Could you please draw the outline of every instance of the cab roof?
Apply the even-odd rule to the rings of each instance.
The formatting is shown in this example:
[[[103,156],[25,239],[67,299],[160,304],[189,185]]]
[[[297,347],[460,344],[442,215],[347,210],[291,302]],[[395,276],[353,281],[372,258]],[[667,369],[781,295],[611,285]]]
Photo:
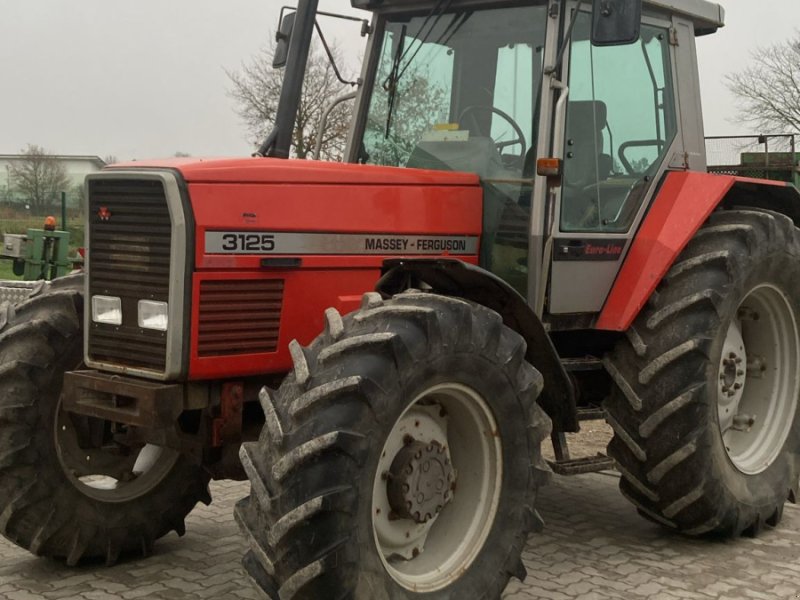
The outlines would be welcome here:
[[[713,33],[719,28],[724,26],[725,10],[720,4],[706,0],[644,0],[645,4],[659,9],[671,14],[676,13],[689,18],[694,22],[696,35],[702,35]],[[434,0],[351,0],[352,7],[359,9],[377,11],[389,10],[394,11],[402,10],[429,9],[434,4]],[[449,7],[498,4],[500,6],[506,6],[524,3],[511,0],[454,0]]]

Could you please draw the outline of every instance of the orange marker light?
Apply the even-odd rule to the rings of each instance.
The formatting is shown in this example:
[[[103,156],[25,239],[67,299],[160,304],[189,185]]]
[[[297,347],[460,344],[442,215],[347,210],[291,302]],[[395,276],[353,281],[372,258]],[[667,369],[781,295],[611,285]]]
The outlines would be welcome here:
[[[44,223],[44,227],[43,228],[48,231],[54,231],[56,227],[56,221],[55,217],[51,216],[47,216]]]
[[[537,174],[541,176],[552,177],[559,177],[562,172],[562,163],[561,159],[555,158],[539,158],[537,161]]]

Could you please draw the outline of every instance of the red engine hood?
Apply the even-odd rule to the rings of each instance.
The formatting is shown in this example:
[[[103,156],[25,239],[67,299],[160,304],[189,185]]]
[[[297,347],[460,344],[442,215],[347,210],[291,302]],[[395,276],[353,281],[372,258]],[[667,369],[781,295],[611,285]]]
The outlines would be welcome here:
[[[212,159],[181,158],[175,159],[129,162],[111,165],[110,169],[128,168],[166,168],[178,170],[188,183],[299,183],[334,184],[435,185],[439,186],[458,185],[479,185],[479,178],[475,174],[327,162],[308,160],[288,160],[264,158],[246,158]]]

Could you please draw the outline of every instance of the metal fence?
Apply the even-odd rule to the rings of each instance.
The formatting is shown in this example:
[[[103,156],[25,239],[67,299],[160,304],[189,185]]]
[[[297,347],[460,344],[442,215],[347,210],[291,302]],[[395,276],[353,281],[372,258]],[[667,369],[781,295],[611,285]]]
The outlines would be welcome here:
[[[719,136],[706,138],[706,148],[708,168],[709,172],[749,177],[793,182],[797,180],[800,157],[795,134],[783,135],[737,136]]]

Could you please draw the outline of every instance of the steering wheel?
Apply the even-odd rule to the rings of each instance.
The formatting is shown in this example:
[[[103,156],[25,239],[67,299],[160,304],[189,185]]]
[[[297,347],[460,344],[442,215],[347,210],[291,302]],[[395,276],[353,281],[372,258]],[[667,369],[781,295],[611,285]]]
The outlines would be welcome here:
[[[477,121],[472,113],[480,111],[487,111],[497,115],[504,119],[512,128],[517,136],[515,139],[504,141],[494,142],[496,148],[499,154],[503,148],[519,144],[522,149],[519,156],[524,157],[527,151],[527,147],[522,129],[510,115],[500,109],[487,105],[472,105],[466,107],[461,113],[459,119],[459,123],[465,119],[466,115],[471,115],[476,131],[479,129]]]

